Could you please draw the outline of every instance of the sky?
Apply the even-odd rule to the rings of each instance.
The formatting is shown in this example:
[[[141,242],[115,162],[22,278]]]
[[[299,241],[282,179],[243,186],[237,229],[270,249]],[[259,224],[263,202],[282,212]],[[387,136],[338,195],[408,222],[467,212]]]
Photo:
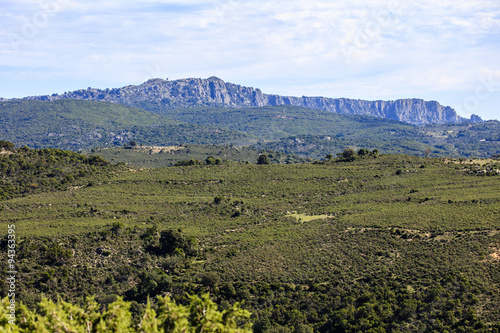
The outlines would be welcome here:
[[[224,81],[261,89],[264,93],[291,96],[318,96],[372,100],[391,100],[403,98],[422,98],[453,107],[463,118],[475,114],[486,120],[500,118],[500,2],[496,0],[347,0],[328,1],[298,0],[253,1],[230,0],[213,1],[195,0],[172,1],[168,0],[132,1],[122,0],[3,0],[0,4],[0,97],[11,98],[58,93],[91,87],[98,88],[112,88],[139,84],[149,79],[158,77],[168,79],[220,77]]]

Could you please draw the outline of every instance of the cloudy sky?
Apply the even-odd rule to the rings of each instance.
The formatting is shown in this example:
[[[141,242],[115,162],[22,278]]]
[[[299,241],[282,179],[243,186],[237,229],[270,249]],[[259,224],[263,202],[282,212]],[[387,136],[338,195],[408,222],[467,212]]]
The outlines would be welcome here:
[[[248,1],[236,0],[207,1],[201,0],[146,0],[3,0],[0,4],[0,96],[8,98],[57,93],[90,87],[109,88],[141,83],[155,77],[174,79],[193,77],[204,78],[215,76],[227,81],[260,89],[264,92],[292,96],[317,96],[388,100],[402,98],[422,98],[453,107],[464,117],[477,113],[484,119],[500,119],[500,2],[496,0],[349,0],[325,1],[303,0]]]

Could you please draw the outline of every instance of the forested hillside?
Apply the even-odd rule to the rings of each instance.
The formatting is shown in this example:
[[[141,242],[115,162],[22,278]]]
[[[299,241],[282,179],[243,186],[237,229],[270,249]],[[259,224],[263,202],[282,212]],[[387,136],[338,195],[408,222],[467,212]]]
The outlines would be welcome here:
[[[290,106],[251,108],[197,108],[169,109],[165,116],[143,110],[105,102],[74,100],[61,100],[50,102],[28,100],[0,101],[0,139],[14,142],[18,147],[26,145],[35,148],[54,148],[74,150],[123,146],[133,141],[143,146],[202,145],[222,145],[251,146],[258,151],[268,150],[318,159],[329,153],[339,153],[345,148],[364,148],[377,149],[383,153],[402,153],[420,156],[449,157],[489,157],[500,153],[500,123],[496,121],[487,122],[417,126],[381,118],[355,115],[343,115],[330,112]]]
[[[258,140],[243,133],[238,133],[224,129],[183,123],[143,110],[116,104],[100,102],[67,100],[50,102],[27,100],[18,100],[14,101],[0,101],[0,138],[14,143],[18,146],[27,146],[35,148],[55,148],[76,150],[99,146],[106,147],[125,144],[132,140],[136,140],[148,145],[170,145],[186,143],[203,144],[249,144]]]
[[[85,156],[69,151],[54,149],[46,149],[32,150],[27,147],[15,148],[13,143],[5,141],[0,141],[0,200],[10,199],[31,194],[55,191],[67,189],[73,186],[91,186],[98,179],[103,176],[119,170],[120,166],[109,165],[107,161],[98,155]]]
[[[500,253],[499,198],[500,162],[496,160],[442,159],[399,155],[380,155],[377,151],[363,149],[358,151],[346,150],[337,157],[330,155],[321,162],[285,165],[277,164],[213,163],[209,160],[191,165],[147,170],[95,164],[95,178],[90,186],[44,187],[37,193],[30,192],[4,198],[0,203],[0,222],[15,225],[19,240],[16,251],[18,301],[22,300],[31,308],[45,295],[55,300],[57,296],[76,304],[91,294],[103,306],[123,297],[130,303],[135,324],[142,318],[149,297],[155,310],[161,295],[168,295],[179,304],[189,304],[186,294],[198,295],[208,292],[223,311],[239,300],[251,313],[254,332],[361,332],[497,332],[500,328]],[[88,158],[53,150],[56,161],[46,161],[68,174],[78,174]],[[21,149],[3,156],[5,163],[19,164],[19,158],[36,162],[45,150]],[[38,174],[31,174],[30,182],[39,182]],[[5,236],[0,245],[5,254],[7,242]],[[0,296],[6,296],[6,287],[3,283]],[[72,157],[81,162],[68,163]]]
[[[320,158],[330,153],[338,153],[348,146],[355,149],[364,148],[378,149],[384,153],[398,153],[421,156],[429,155],[443,157],[489,157],[500,153],[500,123],[496,121],[476,123],[446,124],[434,124],[423,126],[414,126],[406,123],[368,116],[350,115],[343,115],[329,112],[289,106],[276,107],[248,108],[241,109],[199,108],[169,110],[169,117],[178,121],[230,129],[234,131],[243,132],[260,138],[261,142],[253,146],[258,149],[264,149],[299,155],[305,157]]]

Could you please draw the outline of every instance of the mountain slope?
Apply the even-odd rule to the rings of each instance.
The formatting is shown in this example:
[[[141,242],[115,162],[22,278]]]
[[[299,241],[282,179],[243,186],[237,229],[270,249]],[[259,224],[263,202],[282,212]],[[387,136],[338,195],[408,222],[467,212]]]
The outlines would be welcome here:
[[[120,145],[133,140],[146,144],[167,145],[186,143],[209,144],[243,143],[248,144],[257,140],[245,134],[218,128],[200,125],[188,124],[172,120],[154,113],[118,104],[78,100],[62,100],[50,102],[27,100],[15,100],[13,101],[0,101],[0,138],[14,143],[18,145],[27,145],[34,148],[53,148],[76,149],[97,146]]]
[[[266,106],[264,107],[232,108],[218,108],[214,107],[177,109],[169,110],[168,117],[176,121],[218,127],[242,132],[259,137],[264,140],[272,140],[295,135],[327,135],[346,136],[354,134],[358,137],[361,133],[386,132],[392,130],[399,130],[417,132],[414,126],[400,122],[376,117],[360,115],[347,115],[293,106]]]
[[[18,299],[34,309],[42,294],[55,299],[59,297],[77,304],[91,294],[101,304],[106,304],[120,296],[133,303],[135,316],[142,319],[145,303],[158,304],[157,296],[167,295],[176,300],[210,291],[211,296],[223,309],[228,304],[244,301],[245,308],[253,312],[256,329],[285,326],[274,332],[498,332],[500,318],[499,265],[500,243],[498,175],[480,176],[484,168],[499,169],[499,162],[491,161],[489,165],[448,163],[443,160],[396,155],[358,157],[352,162],[330,161],[323,163],[296,165],[255,165],[238,163],[166,168],[142,171],[121,169],[116,173],[101,173],[101,178],[89,186],[38,194],[2,201],[0,205],[0,223],[16,226],[16,234],[23,236],[16,248],[16,288],[20,291]],[[8,253],[8,239],[5,235],[0,241],[0,252],[6,258]],[[67,169],[67,157],[51,162],[54,168]],[[0,284],[0,296],[7,296],[9,285]],[[40,183],[44,178],[34,174],[30,182]],[[67,172],[78,174],[81,167],[77,164]],[[310,329],[296,330],[299,323],[307,324]],[[1,270],[0,276],[5,282],[7,270]]]
[[[50,102],[33,100],[15,100],[11,101],[0,101],[0,140],[10,141],[19,146],[27,145],[34,148],[59,148],[75,150],[97,147],[121,146],[133,140],[146,146],[167,146],[183,144],[233,144],[238,146],[255,144],[261,140],[254,148],[297,154],[303,157],[322,158],[326,155],[340,152],[345,148],[377,148],[383,153],[401,153],[422,156],[430,149],[433,156],[464,157],[472,156],[487,157],[500,153],[499,121],[492,121],[475,124],[465,123],[421,126],[413,126],[409,124],[377,117],[341,114],[292,106],[271,106],[255,108],[219,108],[213,107],[170,109],[168,117],[143,110],[114,103],[83,100],[59,100]]]
[[[191,78],[172,81],[160,79],[152,79],[140,85],[104,90],[92,88],[48,96],[40,96],[26,97],[32,99],[50,101],[64,99],[81,99],[113,102],[137,107],[163,114],[168,114],[169,109],[201,106],[234,107],[238,108],[287,105],[298,106],[344,114],[368,115],[420,125],[434,123],[459,123],[467,120],[457,115],[452,108],[443,106],[435,101],[425,101],[421,99],[402,99],[394,101],[370,101],[341,98],[309,97],[287,97],[262,93],[261,90],[225,82],[217,77],[211,77],[207,79]],[[470,121],[480,121],[479,117],[473,116]]]
[[[255,148],[297,154],[304,157],[321,158],[328,154],[341,152],[345,147],[378,149],[384,153],[397,153],[424,156],[429,148],[433,156],[450,157],[487,157],[500,153],[499,121],[491,121],[478,123],[436,124],[421,126],[415,126],[405,123],[378,117],[359,115],[346,115],[292,106],[268,106],[256,108],[220,108],[210,107],[175,109],[169,110],[168,117],[176,121],[227,129],[248,134],[262,140]]]

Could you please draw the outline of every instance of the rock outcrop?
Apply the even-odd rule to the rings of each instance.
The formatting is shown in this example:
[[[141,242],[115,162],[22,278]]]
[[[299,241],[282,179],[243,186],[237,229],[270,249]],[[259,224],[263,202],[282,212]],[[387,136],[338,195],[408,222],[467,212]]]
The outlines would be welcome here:
[[[232,107],[238,108],[286,105],[298,106],[351,115],[366,115],[386,118],[418,125],[423,125],[433,123],[456,123],[465,121],[478,122],[483,120],[474,114],[470,119],[459,117],[453,108],[440,105],[437,101],[425,101],[421,99],[403,99],[392,101],[371,101],[341,98],[311,97],[289,97],[262,93],[261,90],[225,82],[217,77],[211,77],[207,79],[191,78],[172,81],[160,79],[152,79],[140,85],[109,89],[101,89],[89,88],[66,93],[59,95],[26,97],[32,99],[50,101],[64,99],[77,99],[105,101],[140,107],[152,111],[164,113],[169,109],[203,106]]]

